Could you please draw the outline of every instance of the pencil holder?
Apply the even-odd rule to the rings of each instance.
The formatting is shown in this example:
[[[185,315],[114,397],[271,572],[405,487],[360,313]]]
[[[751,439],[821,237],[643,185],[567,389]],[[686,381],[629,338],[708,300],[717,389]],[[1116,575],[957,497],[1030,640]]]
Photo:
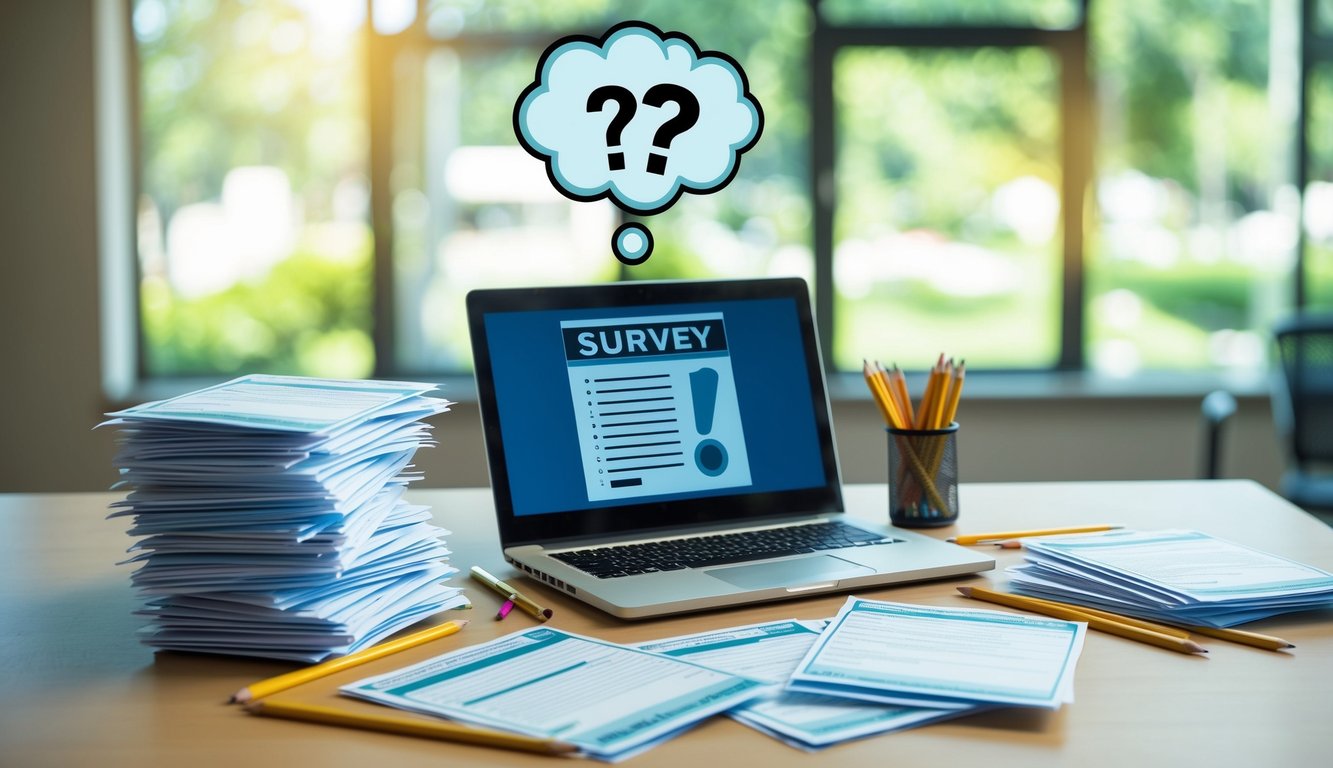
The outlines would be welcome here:
[[[947,427],[927,430],[886,429],[888,437],[888,457],[890,521],[894,526],[916,528],[948,526],[956,522],[959,511],[958,499],[957,422]]]

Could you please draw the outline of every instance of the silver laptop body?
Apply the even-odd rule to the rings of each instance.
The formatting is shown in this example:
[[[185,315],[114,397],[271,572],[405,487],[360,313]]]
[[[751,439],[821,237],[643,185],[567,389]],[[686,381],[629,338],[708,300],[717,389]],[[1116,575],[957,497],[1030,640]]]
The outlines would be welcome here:
[[[573,287],[476,290],[467,299],[479,398],[501,543],[505,558],[524,574],[621,618],[632,619],[972,573],[995,567],[989,556],[899,529],[849,519],[845,516],[820,353],[804,280],[782,278],[753,280],[632,282]],[[820,523],[843,524],[834,541],[752,560],[754,540],[788,540]],[[696,548],[728,544],[716,535],[745,535],[741,548],[698,557]],[[659,550],[645,565],[618,565],[646,546]]]

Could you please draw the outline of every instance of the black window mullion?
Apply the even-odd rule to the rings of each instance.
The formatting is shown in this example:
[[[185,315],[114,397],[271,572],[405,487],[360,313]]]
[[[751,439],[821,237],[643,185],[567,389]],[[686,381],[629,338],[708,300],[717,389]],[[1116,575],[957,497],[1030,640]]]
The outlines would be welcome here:
[[[1296,187],[1303,201],[1309,185],[1309,85],[1316,62],[1321,58],[1333,59],[1333,40],[1321,40],[1318,34],[1317,0],[1303,0],[1301,11],[1300,55],[1295,144]],[[1296,238],[1296,258],[1292,284],[1293,308],[1297,311],[1303,310],[1307,301],[1307,277],[1305,205],[1301,204],[1298,216]]]
[[[1085,363],[1086,233],[1084,225],[1086,197],[1093,183],[1095,118],[1095,104],[1088,72],[1088,38],[1086,24],[1080,24],[1077,28],[1061,35],[1056,49],[1060,63],[1061,209],[1062,253],[1060,344],[1057,368],[1063,370],[1081,370]]]
[[[812,2],[815,24],[811,40],[809,61],[811,73],[808,83],[810,110],[810,192],[813,215],[812,226],[814,269],[814,308],[824,365],[827,371],[836,371],[833,355],[834,319],[833,253],[834,247],[834,215],[836,204],[835,164],[836,160],[836,106],[833,83],[837,47],[819,20],[817,2]]]

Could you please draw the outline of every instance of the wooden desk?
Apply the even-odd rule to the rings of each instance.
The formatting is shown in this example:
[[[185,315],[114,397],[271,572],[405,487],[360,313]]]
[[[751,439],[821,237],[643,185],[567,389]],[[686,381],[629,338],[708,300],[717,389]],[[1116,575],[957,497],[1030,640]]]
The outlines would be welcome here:
[[[230,694],[250,682],[293,668],[284,663],[167,653],[156,655],[136,642],[129,568],[113,566],[130,542],[124,521],[104,519],[112,494],[0,496],[0,659],[0,762],[7,766],[131,766],[282,765],[370,768],[429,766],[551,765],[552,758],[252,717],[224,703]],[[800,752],[720,716],[630,762],[637,766],[743,765],[770,766],[1076,766],[1191,765],[1294,766],[1327,765],[1333,702],[1333,611],[1271,619],[1252,626],[1294,641],[1298,648],[1279,654],[1211,640],[1209,658],[1183,656],[1092,631],[1077,669],[1076,702],[1057,712],[1003,710],[836,746],[816,756]],[[964,485],[961,526],[936,535],[1107,521],[1141,528],[1192,527],[1333,571],[1333,532],[1313,518],[1247,480],[1211,482],[1019,484]],[[624,643],[763,620],[831,617],[845,597],[827,596],[647,622],[623,623],[525,579],[524,586],[555,610],[551,626]],[[514,574],[499,556],[489,494],[486,490],[413,491],[414,502],[431,504],[462,569],[478,563],[503,577]],[[491,620],[500,598],[459,576],[476,606],[466,630],[433,645],[362,667],[299,692],[299,699],[332,699],[335,685],[532,625],[531,618],[516,611],[503,624]],[[978,576],[863,592],[866,597],[926,604],[979,606],[956,596],[954,586],[1004,581],[1003,568],[1019,561],[1022,552],[997,550],[998,571]],[[883,486],[852,486],[847,499],[854,514],[881,518],[887,505]],[[347,707],[374,706],[347,700]]]

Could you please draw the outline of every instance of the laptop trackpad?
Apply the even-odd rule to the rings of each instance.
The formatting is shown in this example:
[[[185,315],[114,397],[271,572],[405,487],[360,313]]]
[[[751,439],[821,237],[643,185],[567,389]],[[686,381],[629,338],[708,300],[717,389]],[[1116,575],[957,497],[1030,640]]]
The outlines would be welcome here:
[[[874,569],[829,555],[818,555],[804,558],[745,565],[714,568],[704,572],[743,589],[761,589],[779,587],[799,588],[805,586],[833,585],[838,579],[851,578],[873,573]]]

